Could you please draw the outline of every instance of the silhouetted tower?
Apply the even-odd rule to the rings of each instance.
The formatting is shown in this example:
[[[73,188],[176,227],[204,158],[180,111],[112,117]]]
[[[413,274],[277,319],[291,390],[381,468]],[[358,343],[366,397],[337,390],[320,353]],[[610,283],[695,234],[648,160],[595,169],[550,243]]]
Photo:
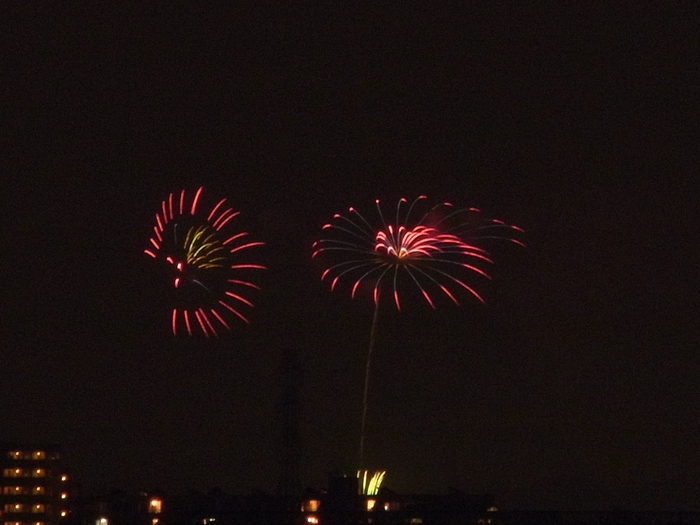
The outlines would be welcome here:
[[[279,443],[280,477],[278,485],[278,493],[289,496],[298,496],[302,490],[300,472],[302,456],[302,443],[300,431],[301,413],[301,396],[303,377],[303,372],[298,349],[285,347],[279,371],[280,385],[280,395],[278,403],[279,425],[280,430]]]

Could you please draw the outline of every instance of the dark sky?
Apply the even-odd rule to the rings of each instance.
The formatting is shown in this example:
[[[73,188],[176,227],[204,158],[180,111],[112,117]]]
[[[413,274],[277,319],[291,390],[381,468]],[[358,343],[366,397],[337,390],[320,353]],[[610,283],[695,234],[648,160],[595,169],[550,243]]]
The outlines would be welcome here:
[[[388,470],[386,485],[400,492],[491,491],[504,507],[577,508],[697,508],[700,473],[699,431],[700,363],[697,219],[698,137],[697,18],[689,3],[604,7],[555,2],[485,3],[450,7],[408,2],[385,8],[331,2],[284,8],[277,2],[166,3],[166,8],[116,1],[82,9],[45,1],[7,15],[3,41],[1,184],[0,440],[59,442],[88,492],[120,488],[274,490],[278,480],[279,370],[284,352],[296,352],[303,366],[303,485],[323,487],[329,470],[353,468],[356,459],[364,361],[372,318],[372,303],[329,291],[309,257],[322,223],[350,206],[369,211],[375,197],[388,201],[419,195],[478,207],[526,229],[527,249],[497,248],[493,282],[482,288],[488,301],[432,310],[422,302],[408,305],[400,315],[387,305],[380,310],[372,381],[367,460]],[[217,341],[175,340],[168,331],[167,276],[143,253],[160,200],[172,191],[201,186],[242,210],[241,225],[266,242],[259,259],[268,266],[249,326],[240,325]]]

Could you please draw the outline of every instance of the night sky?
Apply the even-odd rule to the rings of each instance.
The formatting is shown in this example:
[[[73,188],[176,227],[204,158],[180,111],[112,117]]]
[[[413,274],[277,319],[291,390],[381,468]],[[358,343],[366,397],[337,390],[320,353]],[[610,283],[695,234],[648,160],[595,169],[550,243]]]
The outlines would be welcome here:
[[[329,290],[311,256],[311,245],[332,215],[353,206],[371,215],[374,201],[421,195],[478,208],[525,229],[527,247],[495,245],[494,281],[480,284],[488,304],[471,301],[434,310],[418,300],[398,312],[387,302],[380,310],[372,375],[367,460],[388,472],[385,485],[399,492],[445,492],[450,487],[494,494],[503,508],[699,508],[700,474],[699,250],[696,236],[698,188],[698,21],[689,3],[604,7],[555,2],[485,3],[447,7],[403,1],[385,8],[332,1],[285,8],[283,2],[181,3],[149,8],[139,2],[109,2],[82,9],[43,1],[4,16],[1,144],[0,440],[56,442],[87,492],[126,489],[274,491],[279,478],[280,365],[285,354],[296,354],[302,369],[302,484],[324,488],[330,470],[355,468],[365,359],[373,313],[372,302]],[[240,323],[217,340],[173,339],[168,318],[169,276],[144,253],[160,201],[172,191],[203,186],[210,196],[226,196],[241,213],[239,226],[267,244],[257,252],[265,271],[248,326]]]

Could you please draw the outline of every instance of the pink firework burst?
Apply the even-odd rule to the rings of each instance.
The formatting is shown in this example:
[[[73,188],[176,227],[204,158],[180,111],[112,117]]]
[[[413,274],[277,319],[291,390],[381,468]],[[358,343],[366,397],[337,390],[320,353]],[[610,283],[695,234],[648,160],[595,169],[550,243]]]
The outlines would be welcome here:
[[[313,244],[313,257],[322,257],[328,261],[321,278],[329,281],[332,291],[343,281],[349,281],[351,296],[355,297],[358,290],[366,285],[371,286],[374,302],[378,303],[381,286],[389,286],[396,306],[400,310],[400,279],[414,283],[429,305],[435,309],[436,294],[445,296],[455,304],[459,304],[458,295],[463,292],[483,302],[483,298],[471,281],[473,277],[490,279],[486,267],[493,262],[489,253],[480,243],[487,238],[502,239],[522,245],[517,237],[523,230],[498,220],[485,220],[480,210],[473,208],[455,208],[451,203],[441,203],[422,211],[428,198],[422,195],[409,204],[404,197],[398,201],[393,222],[387,222],[377,199],[378,222],[373,224],[354,208],[349,208],[347,215],[336,214],[331,221],[323,226],[323,232],[329,234]]]
[[[191,197],[183,189],[178,194],[172,193],[161,203],[160,210],[156,213],[153,234],[149,240],[151,246],[143,251],[150,256],[166,262],[171,272],[176,306],[172,308],[171,321],[173,335],[185,332],[190,335],[200,332],[206,336],[217,335],[222,328],[230,331],[230,318],[236,318],[249,323],[240,308],[254,306],[245,292],[260,288],[248,279],[249,270],[266,269],[262,265],[249,262],[241,257],[248,249],[262,245],[262,242],[249,240],[248,233],[235,230],[233,219],[241,213],[232,209],[224,198],[208,209],[201,204],[203,190],[201,186]]]
[[[435,309],[437,296],[445,297],[457,305],[459,293],[484,301],[470,280],[490,278],[486,269],[492,262],[489,252],[480,244],[487,239],[501,239],[523,245],[517,237],[522,233],[521,229],[498,220],[486,220],[480,210],[473,208],[458,209],[448,202],[426,207],[426,196],[421,196],[410,203],[402,197],[396,205],[395,218],[390,223],[385,219],[379,200],[375,201],[379,221],[371,222],[353,208],[349,208],[347,215],[337,214],[322,229],[326,236],[314,242],[312,257],[322,258],[325,266],[321,279],[330,281],[331,291],[346,281],[349,285],[351,296],[355,297],[359,289],[369,288],[375,304],[365,370],[359,446],[359,469],[365,468],[364,459],[371,359],[374,350],[381,287],[389,287],[397,310],[401,308],[400,295],[406,291],[406,287],[417,288],[431,307]]]

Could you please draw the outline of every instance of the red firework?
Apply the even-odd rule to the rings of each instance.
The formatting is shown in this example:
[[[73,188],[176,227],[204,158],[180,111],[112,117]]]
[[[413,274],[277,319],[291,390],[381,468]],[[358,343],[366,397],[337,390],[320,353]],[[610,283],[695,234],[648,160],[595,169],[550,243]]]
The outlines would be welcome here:
[[[264,266],[239,260],[242,251],[265,243],[248,240],[248,233],[233,230],[232,221],[240,212],[234,210],[222,199],[207,211],[202,211],[200,203],[203,191],[201,186],[190,200],[185,189],[180,191],[179,195],[172,193],[161,203],[161,209],[156,214],[149,248],[143,251],[150,256],[167,262],[172,272],[176,306],[172,310],[171,319],[172,331],[176,335],[184,329],[191,336],[198,329],[206,336],[217,335],[217,329],[230,330],[229,317],[234,317],[248,323],[247,319],[239,309],[241,305],[252,307],[252,302],[244,296],[246,291],[260,288],[245,277],[248,270],[266,269]]]
[[[330,260],[322,275],[322,280],[329,279],[332,291],[341,280],[351,281],[351,296],[355,297],[357,290],[366,283],[371,283],[374,301],[378,302],[380,289],[385,281],[390,281],[395,305],[400,310],[398,279],[402,274],[415,284],[429,305],[435,309],[435,292],[446,295],[453,303],[458,304],[458,291],[463,290],[483,303],[483,298],[471,283],[466,282],[470,276],[490,278],[485,268],[492,260],[487,250],[479,245],[480,241],[489,238],[503,239],[522,245],[516,237],[523,230],[498,220],[485,220],[477,208],[457,209],[449,203],[441,203],[420,214],[416,211],[425,203],[426,197],[421,195],[410,204],[403,198],[398,201],[394,223],[385,221],[379,200],[375,201],[380,221],[374,225],[352,207],[347,215],[336,214],[331,222],[324,225],[322,230],[330,235],[313,243],[313,257],[325,256]]]

